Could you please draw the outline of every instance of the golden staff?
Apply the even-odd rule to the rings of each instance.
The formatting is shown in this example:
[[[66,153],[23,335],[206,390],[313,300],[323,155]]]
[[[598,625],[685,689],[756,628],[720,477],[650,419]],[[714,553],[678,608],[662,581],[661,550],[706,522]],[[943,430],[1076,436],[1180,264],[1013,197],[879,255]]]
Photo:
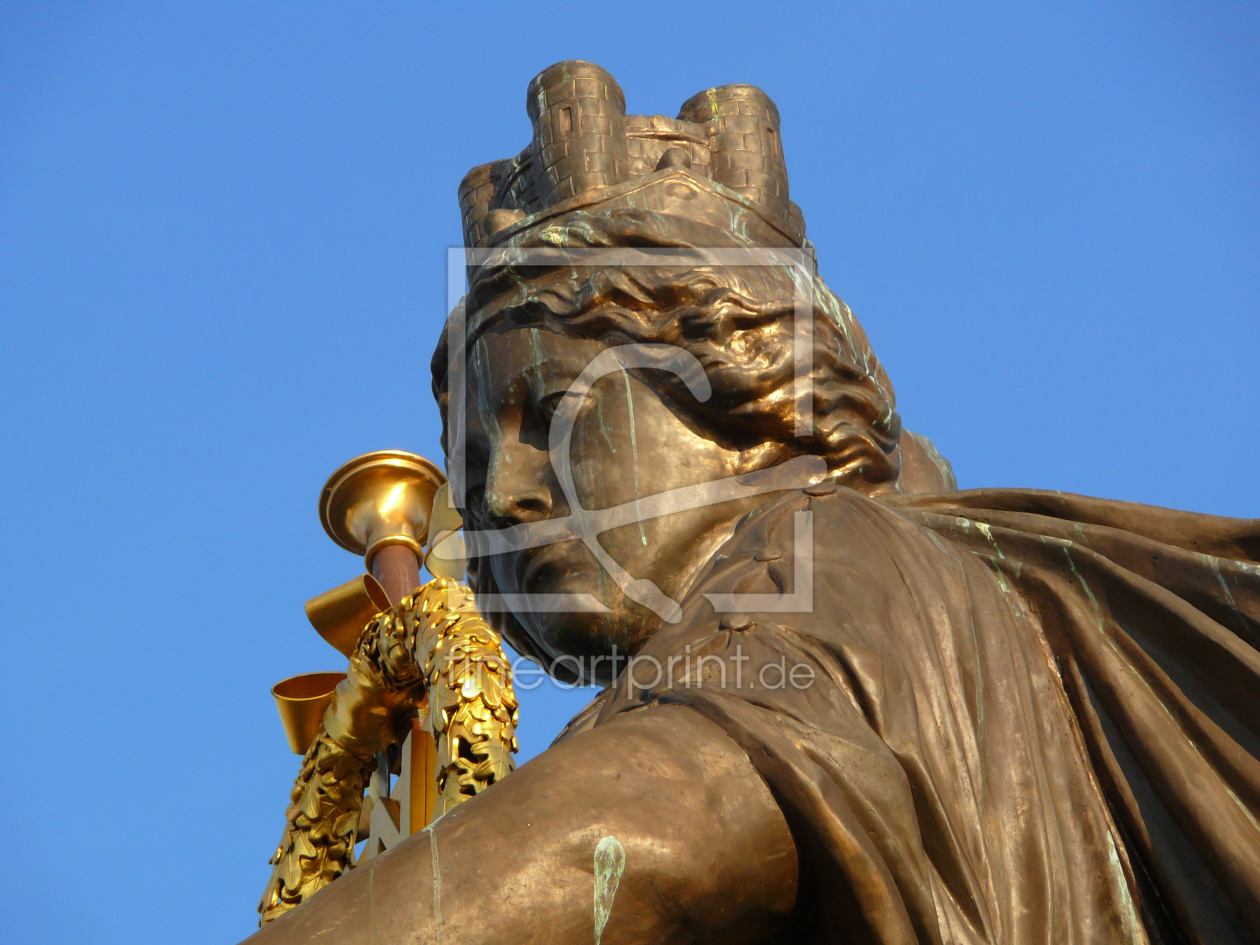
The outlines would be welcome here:
[[[390,450],[365,454],[346,463],[330,477],[320,496],[320,519],[333,541],[363,557],[368,572],[307,602],[307,616],[323,638],[350,659],[347,673],[311,673],[282,681],[272,688],[291,748],[304,759],[291,793],[284,834],[271,861],[275,868],[259,907],[261,926],[291,909],[355,864],[355,842],[367,839],[360,861],[387,849],[512,771],[518,707],[501,641],[477,611],[471,590],[459,582],[465,563],[429,555],[426,565],[435,579],[420,587],[419,571],[429,533],[445,552],[462,521],[445,499],[445,478],[433,464],[414,454]]]

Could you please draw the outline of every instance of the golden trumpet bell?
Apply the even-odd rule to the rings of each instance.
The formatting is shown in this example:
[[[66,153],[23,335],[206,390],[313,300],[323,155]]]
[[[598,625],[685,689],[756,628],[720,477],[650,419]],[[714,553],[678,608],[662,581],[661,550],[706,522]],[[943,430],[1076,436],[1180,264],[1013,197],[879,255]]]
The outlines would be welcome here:
[[[389,609],[390,602],[379,582],[372,575],[364,573],[337,587],[307,601],[305,607],[309,621],[325,641],[347,657],[352,656],[365,627],[377,614]]]
[[[355,457],[335,471],[324,486],[319,503],[320,518],[326,532],[338,545],[364,557],[368,570],[375,553],[387,545],[402,544],[412,549],[419,559],[423,559],[422,545],[427,535],[435,493],[446,480],[442,472],[431,462],[415,454],[398,450],[381,450]]]
[[[271,687],[291,751],[303,756],[318,734],[325,710],[331,703],[336,686],[346,678],[347,673],[329,672],[319,672],[298,675],[283,680]]]

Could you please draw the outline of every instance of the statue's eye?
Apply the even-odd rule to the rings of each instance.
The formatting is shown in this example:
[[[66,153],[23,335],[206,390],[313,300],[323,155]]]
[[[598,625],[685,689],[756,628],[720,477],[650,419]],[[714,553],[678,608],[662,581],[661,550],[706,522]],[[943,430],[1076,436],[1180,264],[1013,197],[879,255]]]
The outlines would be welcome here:
[[[541,420],[546,423],[550,424],[567,395],[568,391],[558,391],[541,397],[537,402],[536,410]]]

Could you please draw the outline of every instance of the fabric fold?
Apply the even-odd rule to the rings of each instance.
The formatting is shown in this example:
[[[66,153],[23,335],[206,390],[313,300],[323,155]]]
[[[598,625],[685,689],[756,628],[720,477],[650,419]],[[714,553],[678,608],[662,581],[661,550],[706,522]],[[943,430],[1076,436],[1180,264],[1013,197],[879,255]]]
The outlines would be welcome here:
[[[974,943],[1257,942],[1260,935],[1260,524],[1055,493],[992,489],[872,500],[842,487],[828,497],[793,493],[770,500],[743,521],[684,603],[683,620],[656,633],[639,658],[676,659],[679,671],[642,690],[623,674],[573,728],[585,728],[658,703],[688,704],[718,724],[743,748],[772,789],[795,836],[802,864],[797,923],[801,941]],[[704,594],[790,592],[796,577],[787,562],[813,567],[813,611],[752,613],[728,630]],[[773,664],[810,668],[811,686],[769,685],[760,672]],[[794,549],[793,515],[813,516],[813,557]]]

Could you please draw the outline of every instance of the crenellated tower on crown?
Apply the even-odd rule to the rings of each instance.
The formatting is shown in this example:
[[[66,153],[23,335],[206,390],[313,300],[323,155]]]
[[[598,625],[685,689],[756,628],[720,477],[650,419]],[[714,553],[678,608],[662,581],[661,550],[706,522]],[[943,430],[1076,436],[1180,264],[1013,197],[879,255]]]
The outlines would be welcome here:
[[[556,64],[543,71],[530,82],[527,92],[527,110],[534,128],[533,143],[534,177],[539,199],[547,206],[597,188],[613,186],[626,180],[628,173],[624,94],[612,76],[599,66],[581,61],[570,61]]]
[[[624,94],[612,75],[595,64],[574,60],[555,64],[537,75],[528,85],[526,105],[534,129],[531,144],[516,157],[473,168],[460,184],[459,195],[466,246],[479,247],[498,245],[566,213],[603,206],[678,212],[693,217],[757,230],[749,237],[766,245],[802,246],[806,232],[800,209],[790,201],[777,106],[762,90],[747,84],[733,84],[708,89],[687,100],[677,117],[626,115]]]
[[[743,195],[753,202],[762,205],[774,216],[786,218],[788,214],[788,198],[787,175],[780,138],[780,119],[777,107],[761,89],[747,84],[731,84],[707,90],[688,99],[679,112],[678,120],[702,125],[713,155],[710,179]]]

